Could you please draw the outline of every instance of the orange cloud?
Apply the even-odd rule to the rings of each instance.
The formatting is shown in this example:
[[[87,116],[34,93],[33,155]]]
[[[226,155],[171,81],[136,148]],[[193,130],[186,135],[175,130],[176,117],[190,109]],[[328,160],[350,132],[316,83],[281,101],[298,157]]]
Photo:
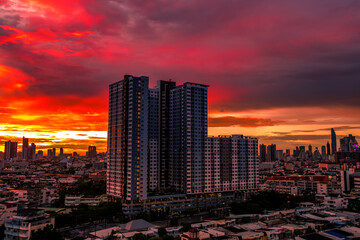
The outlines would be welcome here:
[[[267,119],[262,118],[258,118],[246,117],[242,118],[230,116],[224,116],[222,117],[212,118],[211,116],[209,119],[209,127],[225,127],[238,126],[251,128],[255,127],[266,126],[272,126],[281,124],[284,121]]]
[[[0,92],[1,94],[1,89],[4,91],[8,93],[12,93],[12,92],[21,90],[25,88],[26,88],[30,81],[33,81],[33,78],[30,76],[17,69],[7,66],[0,64],[0,84],[1,88],[0,87]]]

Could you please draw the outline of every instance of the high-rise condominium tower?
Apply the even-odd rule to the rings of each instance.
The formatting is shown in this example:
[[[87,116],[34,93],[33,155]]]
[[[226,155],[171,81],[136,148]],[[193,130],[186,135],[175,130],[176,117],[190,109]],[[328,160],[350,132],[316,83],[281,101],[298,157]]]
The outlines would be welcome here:
[[[237,191],[257,188],[258,147],[257,139],[248,138],[240,135],[213,137],[207,137],[207,85],[192,83],[188,82],[178,86],[173,81],[158,81],[156,88],[148,88],[149,81],[148,77],[136,77],[125,74],[124,79],[109,86],[108,158],[107,181],[107,194],[127,202],[132,201],[145,200],[160,193],[167,194],[199,194],[226,191]]]
[[[108,195],[130,201],[146,199],[148,183],[147,179],[148,169],[148,99],[149,92],[148,83],[148,77],[134,77],[127,74],[123,80],[110,85],[109,88],[109,113],[108,136],[108,156],[107,179],[107,191]]]

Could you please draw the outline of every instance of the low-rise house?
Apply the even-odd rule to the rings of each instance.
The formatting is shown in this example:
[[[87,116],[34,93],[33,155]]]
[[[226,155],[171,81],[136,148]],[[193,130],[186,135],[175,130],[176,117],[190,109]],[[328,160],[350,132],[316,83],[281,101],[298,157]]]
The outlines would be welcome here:
[[[17,204],[9,203],[1,203],[0,206],[0,226],[2,226],[5,222],[6,220],[15,215],[16,215],[17,209]]]
[[[49,215],[43,213],[43,211],[36,209],[24,209],[26,210],[21,210],[14,216],[5,221],[5,236],[4,240],[29,240],[31,235],[31,231],[36,231],[44,228],[48,225],[55,226],[55,221],[54,217],[50,217]]]

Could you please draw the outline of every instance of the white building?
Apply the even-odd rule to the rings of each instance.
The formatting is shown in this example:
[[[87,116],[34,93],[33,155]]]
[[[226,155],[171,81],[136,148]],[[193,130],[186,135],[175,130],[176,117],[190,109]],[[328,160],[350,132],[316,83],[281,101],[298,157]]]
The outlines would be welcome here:
[[[18,212],[18,214],[6,220],[5,225],[5,236],[4,240],[29,240],[31,235],[31,231],[36,231],[42,229],[48,225],[55,226],[55,219],[44,214],[40,211],[36,210],[23,210]]]

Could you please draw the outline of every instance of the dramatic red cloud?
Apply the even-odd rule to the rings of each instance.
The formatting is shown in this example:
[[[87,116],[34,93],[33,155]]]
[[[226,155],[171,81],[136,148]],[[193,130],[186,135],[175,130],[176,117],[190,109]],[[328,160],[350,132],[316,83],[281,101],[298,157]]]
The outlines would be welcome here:
[[[358,93],[360,72],[358,61],[360,54],[359,39],[360,3],[351,0],[322,2],[304,1],[243,1],[231,0],[223,2],[212,1],[106,0],[0,0],[0,152],[6,139],[19,139],[24,135],[31,138],[43,149],[52,145],[63,146],[83,153],[89,144],[97,144],[100,149],[106,151],[108,84],[122,79],[123,74],[146,75],[150,77],[152,86],[160,79],[171,79],[180,83],[190,81],[209,84],[209,134],[245,134],[259,137],[261,142],[276,143],[282,147],[293,147],[298,144],[324,145],[329,126],[338,128],[340,136],[348,133],[359,134],[359,120],[360,98]],[[349,128],[342,128],[346,124]]]

